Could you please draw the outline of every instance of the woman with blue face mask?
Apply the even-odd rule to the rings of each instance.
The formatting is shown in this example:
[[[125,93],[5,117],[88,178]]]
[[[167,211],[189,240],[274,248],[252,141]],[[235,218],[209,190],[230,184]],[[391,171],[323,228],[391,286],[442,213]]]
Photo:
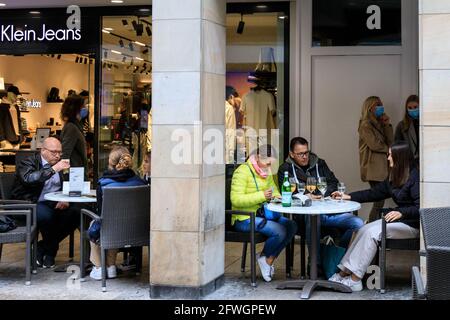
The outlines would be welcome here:
[[[395,141],[403,141],[407,142],[414,156],[414,158],[418,163],[419,159],[419,126],[420,120],[419,97],[416,95],[411,95],[407,100],[405,106],[405,114],[404,118],[397,126],[395,132]]]
[[[390,118],[386,115],[384,105],[379,97],[373,96],[366,99],[362,108],[362,114],[358,130],[359,136],[359,145],[360,167],[361,180],[370,184],[371,188],[375,187],[380,183],[386,180],[388,176],[388,164],[386,158],[387,153],[394,140],[393,128],[390,122]],[[383,208],[384,204],[384,200],[375,202],[369,216],[369,222],[376,221],[379,217],[379,209]]]

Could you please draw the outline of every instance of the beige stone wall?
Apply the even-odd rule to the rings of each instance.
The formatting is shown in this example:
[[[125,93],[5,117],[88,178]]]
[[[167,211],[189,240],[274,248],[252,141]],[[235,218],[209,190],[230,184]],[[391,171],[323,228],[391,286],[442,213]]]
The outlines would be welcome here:
[[[419,55],[421,110],[421,207],[439,207],[450,206],[450,73],[450,0],[419,0]],[[421,259],[421,271],[425,273],[425,260]]]
[[[204,285],[224,274],[224,229],[225,191],[225,166],[221,164],[206,164],[203,160],[202,146],[208,143],[203,141],[201,133],[209,129],[224,131],[225,50],[225,1],[219,0],[153,0],[153,120],[152,180],[151,245],[151,256],[150,279],[151,285],[198,287]],[[179,142],[174,140],[172,135],[181,129],[186,131],[192,139],[192,163],[178,165],[173,162],[172,151]]]

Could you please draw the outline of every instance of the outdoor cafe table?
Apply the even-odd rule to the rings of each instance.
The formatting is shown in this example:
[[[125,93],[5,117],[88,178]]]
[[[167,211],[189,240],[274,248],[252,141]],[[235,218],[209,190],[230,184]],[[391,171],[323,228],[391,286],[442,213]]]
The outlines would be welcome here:
[[[321,280],[317,279],[317,254],[318,250],[317,245],[318,240],[317,229],[320,215],[331,214],[337,214],[356,211],[361,208],[361,204],[356,202],[348,201],[341,202],[337,200],[328,199],[324,201],[318,200],[312,201],[312,206],[308,207],[295,206],[285,207],[278,203],[272,203],[268,205],[268,209],[272,211],[286,214],[305,215],[311,216],[311,250],[310,254],[311,262],[310,280],[303,280],[287,281],[279,285],[277,289],[281,290],[288,289],[302,289],[301,298],[304,299],[309,299],[314,289],[320,287],[334,290],[345,293],[349,293],[353,292],[350,288],[342,284],[325,280]]]
[[[56,202],[79,203],[97,203],[96,194],[96,190],[90,190],[89,195],[75,196],[64,195],[62,191],[48,193],[44,195],[44,199],[48,201]],[[54,272],[65,272],[68,265],[63,265],[63,266],[55,268]],[[84,254],[84,248],[80,242],[80,254]]]

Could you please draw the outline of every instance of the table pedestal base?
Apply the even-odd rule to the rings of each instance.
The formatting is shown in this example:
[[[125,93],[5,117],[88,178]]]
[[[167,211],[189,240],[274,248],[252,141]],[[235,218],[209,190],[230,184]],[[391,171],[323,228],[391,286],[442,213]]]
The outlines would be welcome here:
[[[317,288],[324,288],[333,290],[338,291],[344,293],[352,293],[351,288],[342,284],[330,281],[324,280],[301,280],[297,281],[290,281],[282,283],[277,287],[278,290],[295,289],[302,290],[301,299],[309,299],[313,291]]]

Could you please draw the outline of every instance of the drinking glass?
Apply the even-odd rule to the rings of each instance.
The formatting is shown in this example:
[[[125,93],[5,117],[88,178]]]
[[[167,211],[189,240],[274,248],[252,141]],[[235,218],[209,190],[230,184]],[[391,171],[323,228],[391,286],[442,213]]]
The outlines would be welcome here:
[[[305,183],[301,182],[300,181],[297,185],[297,190],[300,195],[303,195],[305,192]]]
[[[296,190],[297,186],[295,178],[289,178],[290,188],[291,186],[291,191],[293,194]]]
[[[326,178],[324,177],[319,177],[318,184],[317,182],[317,187],[321,193],[322,195],[322,201],[325,201],[325,194],[327,190],[327,185]]]
[[[63,172],[64,176],[65,175],[69,174],[70,170],[71,169],[64,169]],[[61,161],[68,163],[70,166],[70,159],[61,159]]]
[[[317,186],[316,187],[317,182],[315,177],[308,177],[307,179],[306,188],[309,192],[309,193],[314,194],[312,193],[316,190]]]
[[[342,182],[341,181],[338,185],[338,192],[340,193],[341,197],[339,201],[339,202],[343,202],[343,195],[345,194],[346,188],[344,183]]]

